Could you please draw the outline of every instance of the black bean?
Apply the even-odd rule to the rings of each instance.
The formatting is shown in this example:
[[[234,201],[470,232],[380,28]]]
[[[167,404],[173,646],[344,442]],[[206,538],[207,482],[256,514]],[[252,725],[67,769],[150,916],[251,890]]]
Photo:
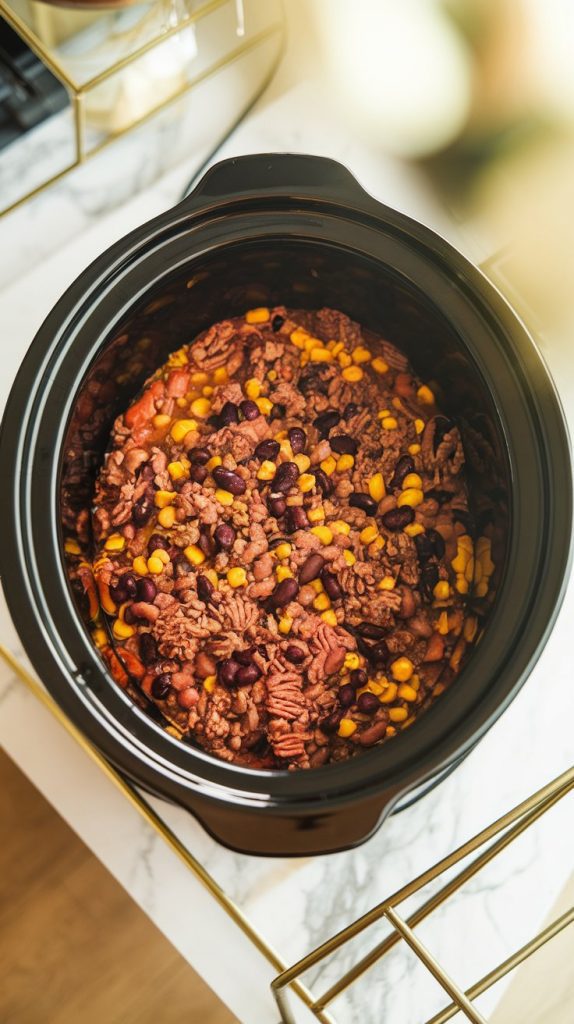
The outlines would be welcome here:
[[[339,423],[341,417],[339,412],[333,409],[329,409],[322,413],[313,421],[313,425],[317,430],[322,438],[327,437],[331,429]]]
[[[401,507],[392,509],[385,513],[382,518],[383,525],[392,532],[396,532],[403,529],[414,521],[415,515],[414,510],[409,506],[405,505]]]
[[[334,573],[323,570],[321,574],[321,579],[323,583],[325,591],[331,600],[337,600],[343,597],[343,591],[337,577]]]
[[[385,628],[375,623],[364,621],[357,626],[357,630],[361,636],[362,636],[366,639],[373,640],[378,640],[383,638],[386,632]]]
[[[429,564],[422,569],[421,576],[421,589],[425,597],[430,600],[432,598],[434,588],[439,578],[437,565]]]
[[[451,499],[453,496],[452,492],[444,489],[434,488],[427,491],[425,495],[426,498],[434,500],[441,506]]]
[[[306,656],[304,651],[300,648],[292,644],[291,644],[286,647],[284,654],[285,658],[290,662],[294,664],[299,664],[303,662]]]
[[[146,665],[152,665],[158,658],[157,642],[151,633],[141,633],[139,639],[139,652],[142,662]]]
[[[155,550],[160,549],[167,550],[168,546],[168,541],[162,536],[158,534],[152,534],[148,541],[148,553],[151,555]]]
[[[232,658],[228,658],[219,662],[217,666],[217,671],[220,682],[225,686],[229,687],[234,685],[236,677],[240,667],[237,661]]]
[[[118,578],[117,584],[110,584],[109,588],[112,599],[115,603],[120,604],[131,598],[136,597],[136,580],[131,574],[127,573]]]
[[[293,462],[285,462],[278,465],[273,481],[273,492],[288,493],[297,482],[299,475],[299,467]]]
[[[327,496],[331,494],[333,490],[333,485],[325,472],[321,468],[310,470],[315,477],[317,485],[320,489],[323,495]]]
[[[145,525],[151,516],[154,506],[152,500],[145,495],[134,504],[132,511],[132,522],[138,527]]]
[[[280,446],[278,442],[272,439],[267,439],[260,442],[256,447],[254,453],[257,458],[262,461],[267,460],[274,461],[279,453],[280,449]]]
[[[129,625],[133,625],[139,621],[138,618],[135,614],[131,605],[125,606],[124,614],[124,618],[125,622]]]
[[[286,414],[286,406],[281,403],[274,403],[271,409],[269,416],[269,420],[279,419],[283,419]]]
[[[267,506],[270,514],[276,518],[281,517],[285,512],[287,507],[285,499],[281,496],[270,496],[267,500]]]
[[[358,449],[358,442],[348,434],[340,434],[330,436],[329,443],[333,451],[334,451],[338,454],[350,454],[354,456]]]
[[[435,556],[439,559],[443,559],[445,552],[445,541],[441,534],[436,530],[431,528],[427,530],[426,535],[429,539],[432,545]]]
[[[385,641],[381,639],[369,652],[369,659],[376,664],[384,663],[389,657],[389,651]]]
[[[190,466],[190,479],[197,483],[202,484],[206,479],[208,475],[208,469],[203,465],[198,464]]]
[[[254,645],[250,647],[240,651],[234,651],[233,656],[234,660],[235,660],[244,666],[251,664],[253,657],[257,649]]]
[[[306,433],[302,428],[296,427],[291,427],[288,432],[288,439],[294,454],[298,454],[304,451],[307,441],[307,437]]]
[[[352,507],[356,507],[363,510],[368,516],[375,516],[379,503],[368,494],[361,492],[352,492],[349,498],[349,503]]]
[[[236,538],[236,533],[233,527],[228,524],[224,523],[216,527],[214,534],[214,539],[221,550],[231,550]]]
[[[301,393],[306,397],[313,393],[327,396],[329,387],[328,381],[324,379],[325,367],[326,364],[310,363],[303,371],[299,379],[297,386]]]
[[[281,328],[285,321],[285,318],[279,314],[276,314],[272,319],[271,325],[274,332],[277,332]]]
[[[305,529],[309,524],[306,513],[302,506],[296,506],[292,507],[288,507],[287,509],[285,521],[285,529],[287,533],[291,534],[301,529]]]
[[[325,559],[319,553],[312,553],[307,558],[299,571],[298,579],[301,585],[305,585],[318,577],[325,564]]]
[[[380,708],[380,702],[375,694],[368,692],[364,692],[359,696],[357,704],[358,710],[363,713],[372,714]]]
[[[389,485],[391,489],[401,488],[403,481],[408,474],[414,472],[415,468],[415,464],[413,458],[409,455],[403,455],[398,459],[394,469],[394,473]]]
[[[342,707],[346,708],[351,706],[355,701],[355,688],[350,684],[346,684],[341,686],[338,693],[339,701]]]
[[[343,419],[349,419],[355,416],[359,411],[360,407],[354,402],[349,402],[345,407],[343,414]]]
[[[335,711],[326,717],[318,724],[321,731],[328,735],[337,732],[343,715],[342,711]]]
[[[363,687],[367,685],[368,681],[368,677],[367,672],[363,669],[355,669],[351,671],[350,678],[351,683],[355,689]]]
[[[204,574],[198,574],[197,579],[197,595],[199,600],[206,604],[210,603],[214,588],[210,580]]]
[[[218,466],[213,469],[212,474],[217,486],[236,496],[243,494],[246,489],[246,484],[244,479],[237,473],[222,466]]]
[[[260,412],[254,401],[248,399],[242,401],[239,406],[239,408],[245,420],[253,420],[259,416]]]
[[[148,603],[152,603],[157,595],[157,587],[153,580],[148,577],[142,578],[137,581],[136,594],[138,600]]]
[[[223,404],[219,417],[223,425],[235,424],[239,422],[239,410],[237,405],[232,402],[228,401]]]
[[[271,595],[270,600],[271,605],[274,609],[278,609],[284,607],[296,598],[299,591],[299,586],[294,578],[288,578],[279,582],[275,587]]]
[[[435,418],[435,427],[433,437],[433,447],[435,454],[445,435],[451,431],[455,425],[451,419],[441,415],[437,415]]]
[[[242,685],[247,685],[255,683],[261,676],[261,671],[255,663],[248,664],[250,665],[240,667],[237,672],[235,678],[235,684]]]
[[[188,459],[193,464],[205,465],[211,457],[209,450],[205,447],[198,447],[191,448],[188,452]]]
[[[462,524],[466,532],[472,537],[476,535],[476,524],[473,515],[468,511],[461,509],[453,509],[453,520]]]
[[[152,696],[156,699],[161,700],[166,698],[170,691],[172,679],[170,673],[161,673],[155,677],[151,685],[151,690]]]
[[[415,536],[414,541],[419,561],[422,564],[426,563],[435,553],[432,539],[427,532],[419,535]]]

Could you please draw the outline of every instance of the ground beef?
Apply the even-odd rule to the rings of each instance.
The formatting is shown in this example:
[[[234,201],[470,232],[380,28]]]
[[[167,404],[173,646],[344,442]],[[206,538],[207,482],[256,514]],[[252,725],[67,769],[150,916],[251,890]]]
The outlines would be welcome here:
[[[92,521],[96,545],[93,568],[82,562],[82,588],[94,604],[95,587],[115,641],[107,659],[118,683],[142,700],[154,703],[173,733],[225,760],[259,768],[307,768],[341,760],[392,737],[410,724],[457,675],[466,648],[477,636],[478,622],[467,606],[471,596],[485,597],[493,569],[488,535],[473,539],[462,524],[470,522],[460,429],[438,409],[433,388],[415,378],[403,353],[336,310],[294,311],[279,307],[220,322],[177,352],[147,382],[137,400],[116,420],[107,455],[96,484]]]

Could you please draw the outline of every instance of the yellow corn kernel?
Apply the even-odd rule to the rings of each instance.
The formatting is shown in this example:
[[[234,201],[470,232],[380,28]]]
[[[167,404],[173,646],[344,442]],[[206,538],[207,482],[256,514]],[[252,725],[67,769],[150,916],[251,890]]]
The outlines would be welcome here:
[[[279,430],[274,436],[274,440],[280,442],[286,439],[287,437],[287,431],[285,430]]]
[[[474,592],[477,597],[485,597],[488,591],[488,579],[484,577],[476,586]],[[459,589],[458,584],[457,580],[457,589]]]
[[[156,429],[160,429],[168,426],[171,421],[171,417],[165,414],[157,414],[152,417],[152,424]]]
[[[176,403],[179,408],[186,408],[187,404],[187,399],[184,397],[180,397],[176,398]]]
[[[182,419],[176,421],[173,425],[170,432],[172,437],[176,443],[181,443],[189,432],[197,430],[197,422],[192,419]]]
[[[155,575],[158,575],[162,573],[164,569],[164,564],[162,559],[158,555],[154,554],[147,559],[147,567],[149,572]]]
[[[106,551],[119,552],[123,550],[125,546],[125,539],[120,533],[113,533],[107,539],[104,546]]]
[[[474,578],[475,563],[475,559],[471,556],[468,561],[464,573],[465,577],[468,582],[472,582]]]
[[[332,362],[334,358],[332,354],[328,349],[322,347],[318,347],[311,350],[310,355],[310,361],[319,363],[323,362]]]
[[[280,582],[288,578],[292,578],[293,574],[290,569],[286,566],[278,565],[275,571],[277,580]]]
[[[183,478],[187,475],[185,467],[180,460],[169,463],[167,467],[168,472],[172,480],[178,480]]]
[[[301,494],[289,495],[285,500],[288,507],[303,507],[303,498]]]
[[[171,354],[169,358],[168,363],[170,367],[180,367],[188,364],[188,360],[187,355],[183,348]]]
[[[289,634],[293,624],[293,620],[290,616],[284,615],[279,620],[278,625],[278,629],[281,634],[285,635]]]
[[[246,312],[245,319],[248,324],[254,324],[263,323],[269,320],[270,316],[269,308],[264,307],[259,307]]]
[[[456,581],[455,585],[458,592],[462,594],[467,594],[469,589],[469,584],[464,575],[460,574],[457,574]],[[478,586],[476,592],[478,594]],[[481,587],[481,584],[477,585]],[[482,594],[477,596],[483,596]]]
[[[385,408],[386,409],[379,410],[377,413],[377,417],[380,421],[386,417],[391,415],[391,413],[389,409]]]
[[[343,350],[339,352],[337,359],[338,358],[339,365],[343,368],[351,367],[352,363],[352,359],[350,355],[345,351]]]
[[[264,460],[261,464],[256,475],[259,480],[268,481],[272,480],[274,478],[276,470],[276,464],[269,460]]]
[[[205,560],[205,555],[197,545],[191,544],[186,547],[183,552],[188,561],[192,564],[197,566],[202,564]]]
[[[336,467],[337,460],[331,455],[321,461],[320,466],[323,471],[329,476],[334,472]]]
[[[171,506],[167,506],[159,511],[157,518],[159,525],[165,529],[169,529],[174,525],[176,518],[176,510]]]
[[[214,455],[216,456],[212,456],[206,464],[206,468],[208,472],[212,472],[214,468],[219,467],[222,463],[222,458],[218,455]]]
[[[394,396],[392,400],[392,404],[394,408],[400,411],[404,411],[404,407],[401,400],[398,396]]]
[[[105,630],[101,628],[97,628],[92,632],[91,636],[94,643],[98,648],[102,648],[108,645],[108,638],[107,634]]]
[[[395,579],[391,576],[384,576],[380,581],[378,585],[379,590],[387,591],[391,590],[395,588]]]
[[[298,348],[303,349],[306,341],[309,336],[307,331],[301,328],[296,328],[290,335],[290,339],[293,344]]]
[[[168,551],[162,548],[158,548],[153,551],[153,556],[158,558],[166,566],[170,561],[170,557]]]
[[[215,491],[215,497],[218,502],[223,506],[228,507],[232,505],[235,499],[233,494],[225,489],[217,488]]]
[[[203,574],[207,577],[214,587],[214,588],[218,590],[219,580],[217,572],[213,569],[207,569],[203,570]]]
[[[417,697],[417,692],[410,684],[402,683],[398,688],[398,694],[399,698],[404,700],[410,703],[416,701]]]
[[[176,492],[172,491],[158,490],[154,496],[154,502],[157,508],[164,508],[171,504],[176,499]]]
[[[79,555],[81,554],[81,549],[78,543],[75,539],[70,538],[64,542],[64,549],[68,554]]]
[[[408,446],[408,452],[413,456],[419,454],[421,450],[421,445],[417,443],[414,443]]]
[[[259,397],[255,401],[260,413],[263,415],[268,415],[271,411],[273,407],[273,403],[269,399],[265,397]]]
[[[348,536],[351,528],[349,523],[341,520],[337,520],[330,523],[330,527],[334,533],[341,533]]]
[[[331,607],[331,603],[330,599],[327,594],[323,592],[316,597],[313,602],[313,607],[318,611],[323,611],[328,609]]]
[[[468,553],[459,547],[457,555],[451,562],[451,565],[454,571],[458,574],[464,574],[469,557]]]
[[[468,534],[463,534],[457,538],[457,546],[468,552],[470,555],[474,554],[474,544],[472,539]],[[479,553],[478,550],[481,541],[477,541],[477,554]]]
[[[396,683],[387,683],[386,687],[380,695],[379,700],[383,703],[391,703],[395,700],[397,695],[398,687]]]
[[[401,707],[398,707],[389,709],[389,717],[392,722],[401,722],[406,720],[408,716],[408,709]]]
[[[290,442],[287,438],[280,439],[280,451],[281,453],[287,461],[293,461],[293,454]]]
[[[203,682],[203,687],[206,692],[212,693],[215,687],[216,683],[216,675],[212,675],[205,678]]]
[[[404,479],[402,485],[402,489],[405,490],[412,488],[422,490],[423,484],[421,477],[416,473],[409,473]]]
[[[276,556],[280,559],[285,559],[289,557],[292,551],[292,545],[284,541],[275,548],[275,552]]]
[[[441,601],[449,599],[450,593],[450,587],[448,581],[444,580],[439,580],[436,584],[433,589],[433,594],[436,599]]]
[[[368,524],[360,533],[359,538],[363,544],[370,544],[378,535],[378,531],[377,527],[373,524]]]
[[[209,375],[204,371],[194,371],[191,375],[191,382],[195,384],[202,385],[206,385],[209,381]]]
[[[207,397],[201,397],[196,399],[191,403],[190,410],[193,415],[203,419],[209,415],[211,408],[211,403]]]
[[[383,477],[381,473],[376,473],[368,480],[368,490],[371,497],[378,502],[382,500],[386,493],[386,491]]]
[[[420,418],[416,418],[414,422],[415,430],[418,436],[422,433],[425,427],[425,421]]]
[[[360,366],[354,365],[348,365],[342,371],[342,376],[344,380],[355,383],[360,381],[363,379],[364,373]]]
[[[340,353],[344,350],[344,343],[341,341],[336,342],[332,341],[328,343],[328,347],[331,349],[334,356],[338,357]]]
[[[408,682],[412,676],[414,669],[413,664],[409,658],[401,656],[391,664],[391,672],[394,679],[398,682]]]
[[[228,378],[228,372],[226,366],[222,366],[215,369],[212,374],[213,383],[216,385],[219,385],[227,382]]]
[[[370,554],[375,553],[383,549],[386,543],[385,538],[379,535],[373,541],[370,546]]]
[[[383,429],[390,430],[397,429],[398,423],[395,417],[390,416],[386,416],[381,420],[381,425]]]
[[[118,639],[127,639],[131,637],[135,634],[135,628],[119,619],[116,619],[113,625],[113,634]]]
[[[372,354],[366,347],[358,346],[352,353],[352,358],[354,363],[359,364],[368,362],[371,360]]]
[[[333,540],[333,534],[331,529],[325,525],[319,525],[311,528],[311,533],[318,537],[323,545],[330,545]]]
[[[372,360],[371,367],[379,374],[383,374],[389,371],[389,366],[382,357],[377,357]]]
[[[300,453],[293,457],[293,461],[297,466],[300,473],[305,473],[309,469],[310,465],[310,459],[306,454]]]
[[[449,630],[448,615],[446,611],[443,611],[439,616],[437,620],[436,627],[439,634],[444,636],[448,634]]]
[[[301,367],[305,367],[309,361],[309,356],[307,353],[303,352],[300,357],[300,365]]]
[[[307,517],[309,521],[314,524],[323,522],[325,518],[325,512],[323,507],[324,506],[320,505],[313,509],[310,509],[307,513]]]
[[[348,566],[354,565],[356,561],[356,558],[353,552],[347,549],[343,550],[343,556]]]
[[[353,468],[355,461],[353,455],[349,454],[343,454],[339,456],[336,464],[336,468],[337,472],[345,472]]]
[[[398,507],[407,506],[414,508],[421,504],[424,499],[424,495],[421,489],[415,488],[409,488],[403,491],[402,491],[397,500]]]
[[[227,571],[227,582],[234,588],[238,588],[245,585],[246,581],[246,570],[242,567],[234,567]]]
[[[210,385],[205,385],[202,389],[202,395],[206,398],[211,398],[214,393],[214,387]]]
[[[246,381],[244,388],[246,394],[249,399],[254,400],[260,396],[261,392],[261,382],[256,378],[252,378]]]
[[[349,652],[345,655],[344,664],[344,668],[350,671],[360,668],[360,658],[356,652]]]
[[[134,571],[140,575],[147,575],[148,572],[146,559],[142,555],[135,557],[132,563],[132,567]]]
[[[343,738],[347,738],[351,736],[356,731],[357,725],[352,719],[343,718],[339,725],[338,731],[338,735]]]
[[[267,374],[268,379],[273,382],[276,380],[278,375],[276,370],[272,369],[270,369]]]
[[[316,593],[320,593],[324,592],[324,586],[320,578],[317,578],[309,582],[309,586],[314,589]]]
[[[305,341],[304,346],[305,351],[310,355],[315,349],[324,348],[323,343],[320,339],[313,336],[308,336]]]
[[[403,532],[407,535],[412,538],[424,532],[424,527],[419,523],[414,522],[414,523],[409,524],[404,528]]]
[[[477,633],[478,623],[476,616],[469,616],[464,623],[463,634],[465,640],[469,643],[473,641]]]
[[[434,395],[431,389],[427,385],[423,385],[417,389],[417,397],[419,401],[423,404],[429,405],[433,405],[435,401]]]
[[[315,487],[316,481],[314,475],[305,473],[303,473],[298,480],[298,485],[299,489],[302,493],[306,493],[310,491]]]

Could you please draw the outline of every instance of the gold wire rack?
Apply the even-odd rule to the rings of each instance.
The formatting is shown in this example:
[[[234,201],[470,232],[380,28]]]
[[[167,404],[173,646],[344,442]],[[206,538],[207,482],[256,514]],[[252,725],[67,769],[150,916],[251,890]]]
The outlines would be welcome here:
[[[474,1024],[489,1024],[473,1002],[574,921],[574,907],[570,908],[465,991],[449,975],[417,936],[415,928],[569,793],[574,787],[574,766],[513,808],[393,894],[289,967],[252,924],[243,912],[133,785],[117,772],[70,721],[56,703],[27,669],[4,645],[0,644],[0,655],[30,691],[66,730],[190,870],[277,973],[271,985],[282,1024],[295,1024],[295,1017],[287,996],[292,992],[321,1024],[337,1024],[327,1007],[403,940],[452,1000],[425,1024],[445,1024],[459,1012]],[[303,984],[301,977],[306,971],[322,962],[370,926],[384,919],[393,931],[317,997]],[[473,854],[478,854],[406,919],[398,913],[397,907]]]

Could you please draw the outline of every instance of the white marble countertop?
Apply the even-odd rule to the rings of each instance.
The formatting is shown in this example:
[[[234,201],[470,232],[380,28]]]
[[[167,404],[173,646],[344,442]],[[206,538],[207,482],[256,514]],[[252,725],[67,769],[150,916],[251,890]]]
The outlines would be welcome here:
[[[574,588],[571,583],[556,626],[540,660],[519,696],[461,767],[423,801],[390,820],[372,839],[355,851],[312,859],[258,859],[232,853],[217,845],[186,812],[155,800],[151,802],[288,965],[572,764],[574,703],[570,643]],[[91,760],[3,663],[0,667],[0,736],[9,754],[166,935],[244,1024],[276,1024],[278,1015],[268,987],[274,971],[194,877]],[[566,798],[532,829],[418,929],[421,938],[462,987],[469,986],[538,930],[571,869],[574,852],[571,797]],[[40,322],[66,286],[108,243],[175,201],[198,160],[196,155],[110,214],[94,218],[77,209],[73,241],[59,222],[62,209],[74,204],[73,184],[59,186],[0,224],[0,251],[11,254],[0,279],[0,316],[4,341],[0,401],[3,405],[17,367]],[[344,161],[374,195],[436,227],[477,260],[486,254],[439,210],[415,173],[370,151],[342,132],[316,91],[302,85],[265,99],[222,149],[221,156],[276,149],[324,153]],[[448,1000],[402,943],[357,986],[332,1006],[333,1016],[342,1024],[385,1020],[385,1024],[421,1024]],[[556,378],[570,424],[574,424],[574,360],[558,338],[546,338],[543,350]],[[305,982],[318,993],[363,950],[378,942],[383,932],[376,927]],[[3,642],[18,656],[23,653],[3,608],[0,629]],[[500,986],[477,1002],[486,1014],[500,997]]]

